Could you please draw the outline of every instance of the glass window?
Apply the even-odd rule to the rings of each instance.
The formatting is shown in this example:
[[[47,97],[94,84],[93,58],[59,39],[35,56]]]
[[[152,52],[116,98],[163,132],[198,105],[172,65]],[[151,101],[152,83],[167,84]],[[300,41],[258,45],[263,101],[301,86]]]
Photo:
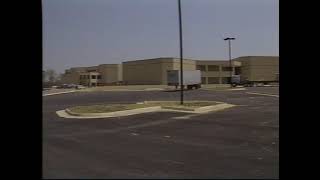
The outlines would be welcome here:
[[[229,77],[222,77],[221,81],[222,79],[222,84],[230,84],[230,82],[231,78]]]
[[[208,71],[219,71],[219,66],[217,65],[208,65]]]
[[[206,84],[206,77],[201,77],[201,84]]]
[[[240,75],[241,73],[241,67],[235,67],[235,75]]]
[[[208,84],[219,84],[219,77],[208,77]]]
[[[99,75],[98,74],[97,79],[101,79],[101,75]]]
[[[205,65],[198,65],[197,64],[196,69],[202,71],[206,71]]]
[[[96,79],[96,75],[92,75],[91,78],[92,79]]]
[[[228,66],[229,67],[222,67],[222,71],[232,71],[232,68]]]

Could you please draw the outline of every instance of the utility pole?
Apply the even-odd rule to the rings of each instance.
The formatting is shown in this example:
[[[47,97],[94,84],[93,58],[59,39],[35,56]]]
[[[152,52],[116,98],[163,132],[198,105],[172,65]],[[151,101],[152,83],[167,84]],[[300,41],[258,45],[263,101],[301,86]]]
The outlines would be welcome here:
[[[178,4],[179,18],[179,27],[180,43],[180,104],[183,105],[183,99],[184,101],[183,92],[184,87],[183,82],[183,47],[182,30],[182,25],[181,8],[181,0],[178,0]]]
[[[232,79],[233,69],[231,59],[231,40],[235,40],[235,38],[228,37],[223,40],[228,41],[229,53],[229,59],[230,73],[230,85],[232,88]]]

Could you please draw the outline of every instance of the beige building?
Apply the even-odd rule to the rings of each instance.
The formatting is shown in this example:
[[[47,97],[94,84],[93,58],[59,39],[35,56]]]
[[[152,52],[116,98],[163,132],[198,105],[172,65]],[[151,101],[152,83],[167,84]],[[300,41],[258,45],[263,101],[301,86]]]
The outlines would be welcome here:
[[[174,58],[156,58],[154,59],[140,60],[123,62],[123,81],[129,84],[167,84],[167,70],[180,70],[180,59]],[[223,61],[207,60],[205,61],[201,60],[197,60],[183,59],[183,70],[201,70],[202,84],[227,84],[230,79],[231,71],[229,61]],[[232,65],[233,69],[232,73],[238,72],[238,67],[240,69],[241,63],[236,61],[232,61]]]
[[[101,65],[89,67],[83,67],[71,68],[65,71],[65,73],[62,78],[62,82],[68,84],[79,84],[87,86],[92,86],[105,85],[114,84],[118,83],[122,81],[122,65],[120,64],[101,64]]]
[[[233,59],[233,61],[236,61],[241,62],[241,66],[240,70],[241,78],[244,81],[257,82],[274,82],[279,81],[279,57],[277,56],[243,56],[245,57],[241,57]]]
[[[180,70],[180,59],[176,58],[166,57],[164,58],[158,58],[123,62],[122,64],[102,64],[97,66],[72,68],[67,69],[62,79],[64,83],[83,84],[81,85],[91,86],[115,84],[122,81],[126,84],[135,85],[167,85],[167,70]],[[202,84],[229,84],[231,75],[240,75],[242,81],[259,82],[271,82],[278,81],[279,71],[279,57],[267,56],[246,56],[233,59],[230,66],[229,61],[225,60],[198,60],[184,59],[183,64],[183,70],[201,70],[201,76]]]
[[[180,68],[180,60],[175,58],[154,58],[156,59],[139,60],[123,62],[123,81],[128,84],[137,84],[135,85],[142,84],[155,84],[153,85],[167,84],[167,70],[179,70]],[[196,68],[196,61],[192,60],[189,60],[185,59],[184,62],[183,66],[184,70],[195,70]]]
[[[228,84],[230,81],[231,74],[234,75],[238,75],[239,73],[239,68],[241,67],[241,63],[236,61],[232,61],[231,64],[231,69],[230,66],[230,62],[228,61],[224,61],[208,60],[204,61],[202,60],[198,60],[200,61],[196,61],[196,69],[201,71],[201,78],[202,84]]]

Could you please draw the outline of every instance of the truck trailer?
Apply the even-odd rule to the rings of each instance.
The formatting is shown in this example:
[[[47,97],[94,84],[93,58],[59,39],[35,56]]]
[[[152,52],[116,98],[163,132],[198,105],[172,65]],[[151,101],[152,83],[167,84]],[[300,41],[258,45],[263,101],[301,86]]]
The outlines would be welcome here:
[[[196,89],[201,88],[201,74],[200,70],[185,70],[187,71],[183,71],[183,88],[186,87],[188,88],[186,89]],[[178,70],[168,70],[167,73],[167,82],[168,86],[175,86],[177,90],[178,86],[181,86],[180,71]]]

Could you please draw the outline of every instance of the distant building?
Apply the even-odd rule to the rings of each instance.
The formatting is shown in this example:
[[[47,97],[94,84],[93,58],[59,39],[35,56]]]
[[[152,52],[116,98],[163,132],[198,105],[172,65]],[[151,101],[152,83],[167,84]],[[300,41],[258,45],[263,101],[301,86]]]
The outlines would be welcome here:
[[[79,84],[87,86],[98,86],[116,84],[122,81],[122,65],[120,64],[101,64],[101,65],[89,67],[81,67],[71,68],[65,71],[65,72],[62,76],[62,80],[61,78],[62,83],[71,84]]]
[[[139,60],[131,61],[127,61],[122,63],[123,67],[123,81],[127,83],[128,84],[137,84],[135,85],[142,84],[152,84],[156,85],[163,84],[167,84],[167,70],[179,70],[180,68],[180,60],[175,58],[156,58],[154,59]],[[183,63],[184,62],[183,66],[184,70],[195,70],[196,68],[196,61],[192,60],[184,59]]]
[[[96,86],[114,84],[121,82],[134,85],[154,85],[167,84],[167,79],[166,74],[168,70],[180,70],[180,59],[169,57],[159,58],[139,60],[130,61],[126,61],[121,64],[106,64],[90,67],[83,67],[71,68],[65,71],[65,73],[62,78],[62,83],[68,83],[79,84],[89,86]],[[242,80],[242,81],[259,82],[273,82],[278,81],[279,71],[279,57],[271,56],[246,56],[233,59],[230,66],[229,61],[225,60],[200,60],[184,59],[183,64],[184,70],[201,70],[202,84],[229,84],[231,77],[231,71],[233,75],[240,75]]]
[[[233,59],[235,61],[241,62],[241,79],[246,81],[255,82],[268,82],[279,81],[278,74],[279,76],[279,57],[277,56],[244,56],[246,57],[241,57]]]
[[[232,71],[232,75],[239,75],[239,68],[241,67],[241,63],[236,61],[231,61],[231,66],[230,68],[230,63],[229,61],[221,60],[218,61],[214,60],[209,60],[203,61],[205,60],[200,60],[195,62],[197,66],[196,69],[201,71],[201,78],[202,84],[229,84],[231,75],[230,71]]]

